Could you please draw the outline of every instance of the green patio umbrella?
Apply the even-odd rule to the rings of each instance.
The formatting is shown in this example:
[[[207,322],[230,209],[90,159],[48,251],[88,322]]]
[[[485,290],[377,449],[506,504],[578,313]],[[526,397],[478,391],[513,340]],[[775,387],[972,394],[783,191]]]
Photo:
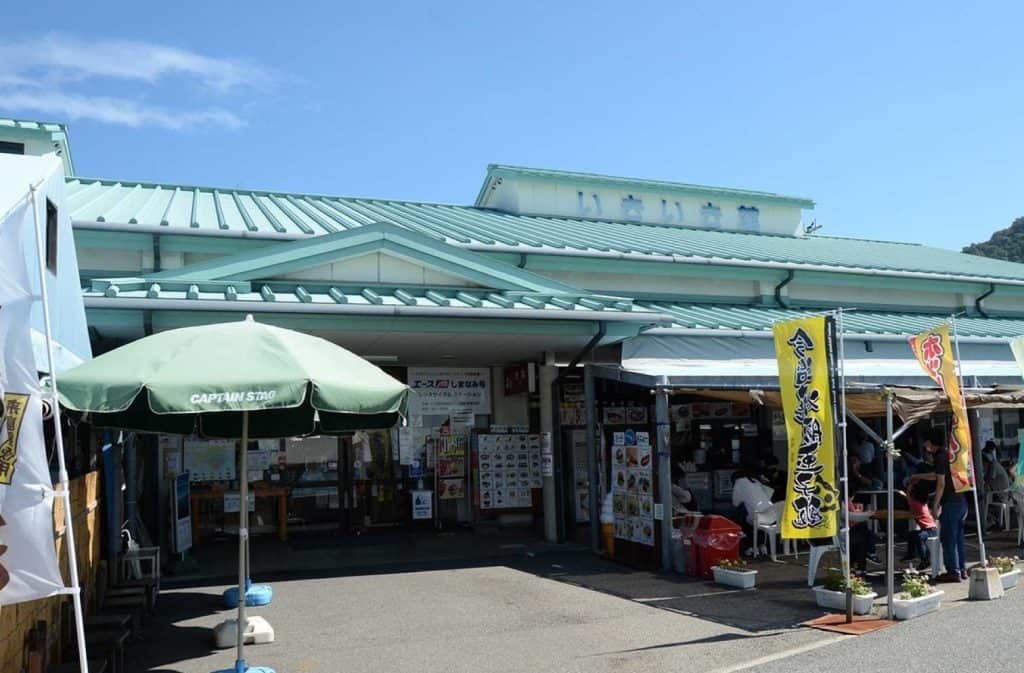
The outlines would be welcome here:
[[[236,671],[245,671],[244,649],[246,577],[247,507],[246,451],[249,439],[329,434],[393,426],[405,412],[407,387],[371,363],[322,338],[255,322],[250,316],[243,321],[177,329],[148,336],[100,356],[61,375],[58,392],[62,405],[97,426],[129,429],[147,433],[196,434],[213,438],[242,438],[239,477],[240,491],[238,627]]]

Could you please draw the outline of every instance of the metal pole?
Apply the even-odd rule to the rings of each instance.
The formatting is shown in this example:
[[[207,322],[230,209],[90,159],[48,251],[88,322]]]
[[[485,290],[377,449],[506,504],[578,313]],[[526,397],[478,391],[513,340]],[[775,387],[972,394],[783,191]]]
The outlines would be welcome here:
[[[847,435],[846,431],[847,427],[846,413],[847,409],[845,370],[845,327],[843,310],[839,308],[838,316],[839,340],[838,338],[839,354],[838,369],[840,384],[841,407],[840,430],[842,477],[844,504],[844,547],[846,552],[843,558],[843,570],[848,584],[850,571],[849,522],[849,506],[850,502]]]
[[[237,629],[237,647],[236,670],[244,672],[246,668],[244,656],[244,641],[247,624],[245,616],[245,604],[246,556],[248,533],[247,521],[248,517],[247,448],[249,432],[249,411],[242,411],[242,442],[239,461],[240,469],[239,481],[240,497],[239,528],[238,606]]]
[[[664,571],[670,571],[672,567],[672,547],[671,543],[672,529],[672,508],[671,457],[669,415],[669,395],[667,389],[660,386],[656,391],[656,427],[657,471],[659,498],[662,504],[661,534],[662,540],[662,563]],[[667,384],[667,380],[663,379],[663,383]]]
[[[887,619],[893,619],[894,579],[894,506],[893,461],[894,438],[893,395],[890,391],[886,391],[886,441],[885,445],[887,472],[887,516],[886,520],[887,530],[886,586],[887,590]]]
[[[597,441],[595,381],[592,369],[588,364],[584,369],[585,422],[586,430],[587,464],[590,520],[590,538],[592,550],[596,553],[600,551],[601,528],[600,519],[601,504],[599,490],[601,482],[597,467],[596,452],[599,445]]]
[[[37,263],[39,271],[40,288],[51,390],[50,394],[54,428],[54,438],[58,463],[58,479],[60,486],[59,496],[64,500],[65,537],[71,585],[80,673],[88,673],[88,668],[81,597],[69,486],[69,476],[66,468],[58,389],[58,379],[53,347],[53,336],[46,275],[47,270],[43,235],[36,196],[38,186],[32,185],[30,189],[37,250]],[[72,254],[72,250],[64,254]]]
[[[987,554],[984,539],[983,523],[978,498],[978,485],[976,475],[973,443],[969,462],[971,474],[972,491],[979,547],[980,560],[982,568],[988,566]],[[951,316],[950,321],[953,335],[957,375],[960,387],[961,406],[964,419],[967,419],[966,395],[963,383],[959,342],[955,316]],[[967,433],[970,434],[970,428]]]

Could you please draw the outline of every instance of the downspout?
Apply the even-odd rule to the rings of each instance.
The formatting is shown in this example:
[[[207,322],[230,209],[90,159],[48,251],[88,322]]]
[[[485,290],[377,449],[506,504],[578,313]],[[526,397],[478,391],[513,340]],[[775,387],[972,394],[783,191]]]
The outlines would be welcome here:
[[[554,459],[556,516],[556,539],[560,542],[565,540],[566,519],[564,482],[561,457],[560,389],[561,383],[565,376],[576,368],[583,359],[593,352],[607,333],[607,324],[603,321],[598,321],[596,333],[580,351],[574,357],[566,368],[560,370],[551,384],[552,426],[556,431],[552,432],[551,445]],[[592,518],[597,512],[591,511]],[[595,493],[592,484],[591,493]],[[593,480],[593,475],[588,476]]]
[[[777,285],[774,290],[774,295],[776,303],[780,308],[789,308],[787,301],[783,299],[782,294],[783,289],[791,283],[795,276],[795,272],[793,269],[789,269],[784,280]]]
[[[518,262],[516,266],[521,269],[525,269],[527,262],[527,257],[526,253],[520,253]]]
[[[979,296],[975,300],[974,305],[976,310],[982,317],[986,318],[990,317],[982,305],[983,301],[995,293],[996,289],[996,285],[990,282],[988,291]]]
[[[160,235],[154,233],[153,238],[153,260],[154,274],[162,271],[161,249],[160,244]]]

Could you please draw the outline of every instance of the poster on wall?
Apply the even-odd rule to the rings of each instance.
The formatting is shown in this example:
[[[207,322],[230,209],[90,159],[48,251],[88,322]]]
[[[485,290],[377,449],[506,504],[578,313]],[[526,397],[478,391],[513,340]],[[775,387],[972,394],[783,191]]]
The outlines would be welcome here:
[[[230,481],[236,479],[235,450],[235,440],[207,440],[196,437],[186,437],[184,441],[184,470],[188,472],[192,481]]]
[[[476,470],[480,509],[527,508],[533,506],[533,488],[539,488],[542,483],[543,462],[541,453],[542,439],[540,435],[516,434],[482,434],[477,436],[478,466]]]
[[[462,415],[471,412],[478,415],[490,415],[490,370],[486,368],[457,368],[409,367],[407,375],[408,384],[411,391],[409,398],[409,413],[412,417],[428,415],[450,415],[453,409],[459,410]]]
[[[654,543],[654,512],[652,454],[648,432],[628,430],[613,433],[613,445],[611,450],[612,473],[613,512],[616,519],[615,533],[617,538],[652,547]]]

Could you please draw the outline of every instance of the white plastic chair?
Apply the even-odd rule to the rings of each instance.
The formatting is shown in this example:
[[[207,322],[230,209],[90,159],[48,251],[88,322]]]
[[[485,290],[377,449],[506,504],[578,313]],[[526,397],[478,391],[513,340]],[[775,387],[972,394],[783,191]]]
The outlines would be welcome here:
[[[811,546],[808,568],[808,586],[813,588],[816,577],[818,567],[823,556],[832,551],[840,551],[838,536],[833,536],[831,545]]]
[[[985,497],[985,511],[986,513],[993,508],[997,510],[997,519],[1003,530],[1009,529],[1010,525],[1010,505],[1009,503],[1010,493],[1007,489],[1003,491],[987,491]],[[998,496],[998,501],[995,497]]]
[[[1014,503],[1017,517],[1018,535],[1017,546],[1024,546],[1024,493],[1016,491],[1011,491],[1010,494]]]
[[[777,561],[777,539],[780,535],[780,520],[785,502],[771,504],[758,502],[759,509],[754,514],[753,520],[754,548],[759,549],[758,542],[759,533],[764,532],[767,538],[772,561]],[[767,505],[763,508],[759,507],[763,504]]]

